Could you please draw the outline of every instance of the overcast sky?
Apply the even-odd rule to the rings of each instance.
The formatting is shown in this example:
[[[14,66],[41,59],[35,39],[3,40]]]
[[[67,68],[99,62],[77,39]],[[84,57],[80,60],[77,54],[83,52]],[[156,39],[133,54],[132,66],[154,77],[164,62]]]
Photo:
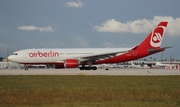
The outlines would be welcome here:
[[[167,46],[175,46],[172,48],[167,50],[163,53],[164,57],[169,59],[171,54],[174,59],[180,59],[180,0],[172,0],[132,0],[87,0],[0,0],[0,56],[7,56],[7,47],[9,50],[9,54],[11,54],[17,50],[29,48],[94,48],[105,47],[103,48],[111,47],[109,48],[118,47],[132,47],[140,43],[153,29],[160,21],[169,21],[168,28],[166,29],[165,36],[162,43],[162,47]],[[161,53],[151,56],[161,59]]]

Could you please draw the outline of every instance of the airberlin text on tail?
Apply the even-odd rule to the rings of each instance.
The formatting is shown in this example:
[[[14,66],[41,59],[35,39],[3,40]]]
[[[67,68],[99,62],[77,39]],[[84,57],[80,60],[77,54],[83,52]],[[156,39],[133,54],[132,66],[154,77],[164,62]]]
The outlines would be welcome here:
[[[154,27],[154,29],[146,38],[139,46],[139,48],[151,48],[155,49],[160,48],[161,44],[162,41],[164,36],[165,30],[165,29],[167,26],[168,22],[160,22],[156,27],[155,29]]]

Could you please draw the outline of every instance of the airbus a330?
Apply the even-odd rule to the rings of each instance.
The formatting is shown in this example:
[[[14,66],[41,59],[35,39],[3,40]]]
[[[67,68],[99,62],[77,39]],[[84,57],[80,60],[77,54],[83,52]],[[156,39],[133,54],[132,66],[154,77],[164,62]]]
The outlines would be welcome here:
[[[29,49],[21,50],[14,52],[12,56],[11,54],[8,58],[9,60],[15,62],[26,65],[25,66],[25,70],[28,70],[28,65],[44,64],[47,65],[54,65],[56,69],[67,68],[78,68],[81,70],[95,70],[98,68],[94,65],[101,64],[108,64],[124,62],[134,60],[154,54],[160,52],[164,51],[167,48],[171,48],[169,47],[164,47],[162,48],[160,47],[164,36],[165,30],[167,26],[168,22],[160,22],[154,29],[139,45],[135,46],[132,48],[69,48],[57,49],[59,48],[53,49]]]

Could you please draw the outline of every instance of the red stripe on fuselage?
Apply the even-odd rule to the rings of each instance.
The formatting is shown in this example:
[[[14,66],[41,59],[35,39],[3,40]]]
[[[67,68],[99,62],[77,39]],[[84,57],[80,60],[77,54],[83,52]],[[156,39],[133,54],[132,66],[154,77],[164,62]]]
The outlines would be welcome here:
[[[118,56],[111,58],[103,60],[100,60],[93,63],[94,64],[109,63],[115,63],[126,62],[131,60],[135,60],[149,55],[148,50],[149,49],[140,49],[142,50],[138,49],[140,50],[132,50],[128,52]]]

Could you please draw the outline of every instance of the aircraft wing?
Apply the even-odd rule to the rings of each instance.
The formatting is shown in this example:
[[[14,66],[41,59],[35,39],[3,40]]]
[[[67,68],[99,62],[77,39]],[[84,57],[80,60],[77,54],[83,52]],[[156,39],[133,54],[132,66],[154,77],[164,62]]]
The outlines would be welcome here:
[[[98,60],[107,59],[108,58],[117,56],[122,53],[128,52],[129,50],[125,51],[121,51],[108,53],[96,54],[86,56],[82,56],[78,58],[78,60],[83,61],[94,60]]]

